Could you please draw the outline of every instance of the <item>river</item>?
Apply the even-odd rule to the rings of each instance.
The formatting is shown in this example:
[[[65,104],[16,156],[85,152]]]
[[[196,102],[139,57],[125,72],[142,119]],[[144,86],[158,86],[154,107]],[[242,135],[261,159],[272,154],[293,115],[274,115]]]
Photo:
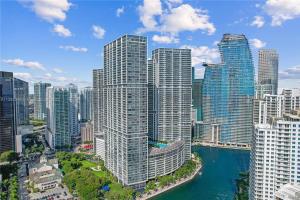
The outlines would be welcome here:
[[[179,186],[169,191],[159,195],[150,200],[233,200],[236,187],[235,181],[238,177],[240,172],[246,171],[249,169],[250,151],[242,150],[225,149],[221,148],[206,147],[202,147],[196,146],[192,150],[199,153],[203,161],[202,174],[197,176],[193,180],[189,182]]]

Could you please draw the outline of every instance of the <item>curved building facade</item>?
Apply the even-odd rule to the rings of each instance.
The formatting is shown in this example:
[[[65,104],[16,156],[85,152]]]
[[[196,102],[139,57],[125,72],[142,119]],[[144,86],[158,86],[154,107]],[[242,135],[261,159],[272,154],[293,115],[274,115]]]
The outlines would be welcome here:
[[[183,140],[179,140],[181,141],[176,141],[172,143],[168,144],[164,147],[152,147],[149,152],[148,161],[148,179],[152,179],[155,178],[159,176],[163,176],[169,174],[173,172],[183,165],[185,161],[185,159],[184,154],[185,156],[184,150],[185,144]]]

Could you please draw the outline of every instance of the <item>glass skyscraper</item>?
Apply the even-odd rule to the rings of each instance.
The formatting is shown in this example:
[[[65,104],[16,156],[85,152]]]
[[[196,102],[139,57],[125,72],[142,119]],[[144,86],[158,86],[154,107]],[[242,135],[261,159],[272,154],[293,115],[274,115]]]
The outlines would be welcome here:
[[[221,56],[221,64],[205,64],[206,69],[205,72],[203,86],[203,122],[211,125],[204,128],[204,140],[215,142],[239,144],[250,144],[252,131],[253,127],[252,114],[254,91],[254,69],[251,52],[249,46],[248,41],[244,35],[239,35],[225,34],[219,44],[218,44]]]
[[[63,87],[47,87],[47,105],[46,103],[47,109],[47,119],[48,135],[47,139],[51,148],[57,149],[61,149],[70,147],[71,143],[71,114],[70,110],[71,108],[70,103],[71,105],[70,98],[71,93],[69,88]]]
[[[258,73],[258,84],[261,85],[270,85],[272,86],[272,90],[266,91],[265,94],[277,94],[278,86],[278,55],[275,49],[261,49],[260,51],[259,49],[259,54]]]
[[[45,120],[47,115],[46,110],[46,88],[51,86],[51,84],[49,83],[44,83],[40,82],[34,84],[34,118],[37,119],[41,120]]]
[[[14,94],[13,77],[13,73],[11,72],[6,72],[0,71],[0,153],[1,153],[8,150],[15,150],[15,136],[16,132],[15,115],[15,103]]]
[[[93,91],[92,87],[85,87],[80,93],[80,120],[83,121],[88,121],[92,120],[92,105]]]
[[[19,125],[25,125],[29,123],[29,93],[28,82],[15,78],[14,79],[14,93],[16,105],[16,124]]]
[[[106,150],[105,165],[117,178],[123,184],[137,189],[145,187],[148,174],[148,133],[147,84],[147,39],[141,36],[125,35],[104,46],[104,80],[103,99],[104,103],[103,128],[105,139]]]

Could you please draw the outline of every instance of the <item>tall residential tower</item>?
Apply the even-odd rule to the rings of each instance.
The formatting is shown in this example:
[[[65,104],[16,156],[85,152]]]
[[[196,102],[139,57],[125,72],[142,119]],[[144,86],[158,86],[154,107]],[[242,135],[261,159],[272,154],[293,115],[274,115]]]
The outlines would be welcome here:
[[[104,88],[103,92],[104,112],[104,124],[103,129],[105,137],[106,151],[105,165],[118,179],[122,184],[130,186],[137,189],[144,188],[146,183],[148,170],[148,164],[147,160],[148,156],[148,135],[147,82],[147,39],[141,36],[125,35],[104,46]]]
[[[189,160],[191,156],[191,121],[192,89],[192,78],[191,55],[191,49],[185,49],[159,48],[152,52],[152,59],[148,65],[149,89],[149,102],[148,106],[149,112],[149,136],[152,140],[157,141],[171,142],[180,141],[184,141],[185,147],[185,160]]]

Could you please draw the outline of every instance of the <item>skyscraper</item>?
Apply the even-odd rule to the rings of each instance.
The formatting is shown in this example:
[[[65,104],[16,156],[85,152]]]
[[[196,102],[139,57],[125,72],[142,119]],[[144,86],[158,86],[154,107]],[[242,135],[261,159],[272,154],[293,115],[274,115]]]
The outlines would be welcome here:
[[[69,90],[69,94],[70,100],[69,98],[70,105],[69,103],[70,109],[69,108],[70,115],[70,119],[71,135],[74,136],[78,136],[79,134],[79,128],[80,130],[79,123],[78,115],[79,113],[79,107],[78,109],[79,103],[79,99],[78,90],[77,86],[71,83],[66,86]]]
[[[34,84],[34,118],[37,119],[41,120],[45,120],[47,115],[46,110],[46,88],[51,86],[51,84],[49,83],[44,83],[40,82]]]
[[[275,49],[260,49],[259,52],[258,74],[258,84],[263,85],[268,85],[268,84],[272,85],[272,93],[270,94],[277,94],[278,86],[278,55]]]
[[[94,69],[93,72],[93,116],[94,134],[97,135],[103,135],[103,129],[102,131],[103,125],[103,95],[104,75],[104,70],[102,69]]]
[[[289,183],[300,183],[300,150],[299,146],[300,140],[300,110],[294,111],[290,114],[284,114],[283,118],[276,120],[272,125],[268,124],[257,124],[254,131],[251,148],[250,171],[250,181],[249,200],[274,200],[274,193],[279,190],[282,185]]]
[[[185,160],[189,160],[191,156],[191,116],[192,94],[192,78],[191,55],[191,49],[186,49],[159,48],[152,52],[152,63],[148,64],[149,94],[149,104],[148,102],[149,115],[149,136],[152,140],[157,141],[172,142],[182,140],[185,144]]]
[[[13,73],[0,71],[0,153],[1,153],[8,150],[15,150],[15,137],[16,133],[15,114],[15,101],[14,96],[13,77]]]
[[[105,145],[103,129],[103,114],[104,110],[103,105],[103,97],[104,77],[104,70],[102,69],[94,69],[93,72],[93,122],[94,142],[94,148],[96,155],[97,155],[101,157],[101,159],[105,160]]]
[[[221,59],[222,63],[218,64],[205,64],[206,69],[205,71],[203,87],[203,122],[206,124],[211,124],[211,126],[205,126],[204,133],[204,139],[211,142],[215,142],[241,144],[250,144],[251,139],[253,122],[252,121],[252,115],[254,91],[254,68],[251,53],[247,39],[244,35],[240,35],[224,34],[224,35],[220,43],[218,44],[221,55]]]
[[[193,79],[192,86],[192,103],[193,107],[196,111],[196,121],[201,121],[203,120],[202,109],[202,93],[203,79]]]
[[[28,82],[15,78],[14,79],[14,93],[16,105],[16,125],[21,125],[28,124],[29,122],[29,95]]]
[[[69,105],[71,104],[70,99],[71,93],[69,88],[65,87],[56,87],[52,86],[47,88],[47,105],[46,103],[47,109],[47,124],[48,130],[47,139],[50,146],[55,149],[59,149],[66,148],[70,147],[71,143],[71,136],[72,132],[71,119],[72,117],[70,109],[73,108]]]
[[[92,114],[93,116],[92,109],[93,91],[92,87],[85,87],[80,93],[80,120],[83,121],[88,121],[92,120]]]
[[[104,110],[104,124],[103,129],[105,137],[106,151],[105,165],[117,178],[123,184],[137,189],[144,188],[147,179],[148,167],[148,135],[147,88],[147,39],[141,36],[125,35],[104,46],[104,88],[103,92]]]

